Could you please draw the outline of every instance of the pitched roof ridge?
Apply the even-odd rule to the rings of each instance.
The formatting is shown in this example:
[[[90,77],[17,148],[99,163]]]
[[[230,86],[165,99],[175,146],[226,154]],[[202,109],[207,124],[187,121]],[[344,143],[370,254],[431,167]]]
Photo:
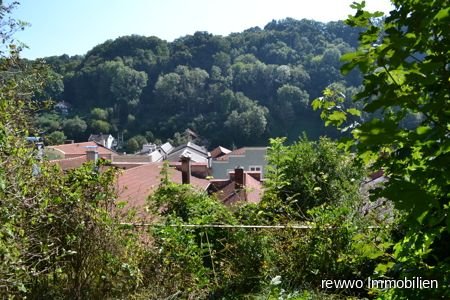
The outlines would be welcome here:
[[[57,145],[47,146],[47,148],[56,150],[61,152],[64,154],[72,154],[75,152],[70,152],[70,150],[78,152],[83,148],[89,146],[96,146],[103,151],[106,151],[108,155],[110,153],[116,154],[118,153],[94,141],[86,141],[88,142],[84,142],[65,144],[61,144]]]
[[[64,158],[58,159],[50,160],[50,162],[55,162],[66,161],[78,159],[87,157],[85,156],[87,155],[81,154],[81,155],[73,157],[68,158]]]
[[[244,155],[242,154],[236,154],[239,153],[242,151],[244,151],[244,154],[247,147],[241,147],[236,149],[235,149],[228,153],[224,155],[217,158],[216,160],[227,160],[230,156],[235,155]]]
[[[142,164],[141,165],[128,169],[124,170],[124,174],[126,172],[130,172],[134,170],[137,170],[145,168],[149,168],[151,166],[162,166],[163,164],[159,162],[154,162],[150,163]],[[169,167],[170,169],[170,166]]]

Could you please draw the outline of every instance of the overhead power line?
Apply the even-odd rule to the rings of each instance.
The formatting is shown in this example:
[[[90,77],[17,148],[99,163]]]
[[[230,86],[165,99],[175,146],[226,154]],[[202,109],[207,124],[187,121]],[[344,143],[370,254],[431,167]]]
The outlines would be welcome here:
[[[117,223],[120,225],[138,227],[175,227],[198,228],[233,228],[256,229],[310,229],[317,228],[316,226],[306,225],[243,225],[221,224],[169,224],[147,223],[128,223],[124,222],[122,223]],[[380,226],[367,226],[366,229],[375,229],[380,228]],[[324,229],[335,229],[339,227],[327,226],[329,227],[324,227]]]

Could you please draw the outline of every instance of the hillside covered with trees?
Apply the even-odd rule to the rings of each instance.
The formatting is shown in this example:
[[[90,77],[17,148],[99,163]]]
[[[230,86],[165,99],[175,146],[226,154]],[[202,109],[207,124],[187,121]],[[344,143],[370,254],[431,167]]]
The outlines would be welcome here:
[[[314,139],[323,134],[336,135],[336,131],[326,130],[319,117],[309,106],[310,100],[321,95],[321,90],[332,84],[346,95],[351,95],[361,85],[361,77],[356,71],[345,77],[339,73],[341,55],[355,50],[359,30],[338,22],[322,23],[310,20],[285,19],[268,23],[263,29],[256,27],[224,37],[203,32],[199,32],[168,42],[158,38],[133,35],[110,40],[98,45],[83,56],[66,56],[48,57],[43,60],[52,67],[45,91],[36,98],[42,100],[50,98],[55,102],[65,101],[70,104],[70,113],[65,116],[49,111],[40,115],[37,122],[49,142],[61,142],[65,137],[81,141],[92,133],[112,133],[115,137],[122,133],[129,151],[134,151],[139,144],[171,138],[175,145],[186,128],[191,128],[203,137],[207,145],[237,146],[267,144],[268,137],[287,136],[290,141],[294,140],[303,132]]]

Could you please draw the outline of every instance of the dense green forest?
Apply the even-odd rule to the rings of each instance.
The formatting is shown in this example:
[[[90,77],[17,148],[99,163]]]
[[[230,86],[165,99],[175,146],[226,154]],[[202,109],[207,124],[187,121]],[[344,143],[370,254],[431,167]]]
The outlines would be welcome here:
[[[268,137],[285,136],[294,141],[304,130],[310,137],[316,138],[325,133],[334,136],[338,133],[330,129],[326,130],[318,114],[309,107],[310,100],[321,95],[321,91],[331,84],[349,97],[361,84],[361,75],[356,71],[345,77],[340,74],[340,55],[355,50],[359,30],[339,22],[322,23],[310,20],[285,19],[268,23],[263,29],[256,27],[224,37],[201,32],[179,38],[172,42],[167,42],[158,38],[133,35],[110,40],[98,45],[84,55],[70,57],[66,55],[44,58],[45,62],[50,65],[53,71],[49,78],[45,91],[39,98],[70,103],[72,109],[69,115],[64,117],[50,112],[42,114],[37,120],[51,143],[63,140],[63,132],[68,139],[83,140],[91,133],[112,133],[116,138],[120,132],[126,141],[131,139],[138,142],[173,139],[175,145],[186,128],[191,128],[204,138],[204,143],[211,146],[220,144],[225,146],[266,145]],[[136,142],[128,142],[130,150],[136,150]]]

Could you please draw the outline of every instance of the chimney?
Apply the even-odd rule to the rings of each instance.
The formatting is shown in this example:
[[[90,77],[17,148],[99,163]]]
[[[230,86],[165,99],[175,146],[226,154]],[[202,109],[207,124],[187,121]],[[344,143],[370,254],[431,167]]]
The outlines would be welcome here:
[[[244,170],[242,167],[238,166],[237,166],[234,171],[235,191],[236,190],[240,190],[244,188]]]
[[[191,170],[191,159],[189,155],[188,154],[184,154],[180,157],[181,159],[181,164],[182,180],[182,184],[190,184]]]
[[[97,146],[86,146],[86,153],[87,161],[92,161],[96,162],[98,159],[98,155]]]

